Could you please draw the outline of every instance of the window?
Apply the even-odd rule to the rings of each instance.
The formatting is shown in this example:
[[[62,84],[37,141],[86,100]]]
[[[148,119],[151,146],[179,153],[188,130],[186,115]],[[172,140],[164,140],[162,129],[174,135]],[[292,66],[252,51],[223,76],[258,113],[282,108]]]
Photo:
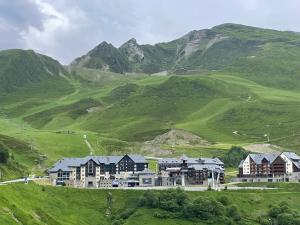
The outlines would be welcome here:
[[[91,159],[88,163],[88,174],[93,174],[94,170],[94,163]]]
[[[65,172],[60,170],[61,171],[58,171],[57,181],[58,180],[60,181],[69,180],[69,172]]]
[[[76,180],[80,180],[81,178],[81,169],[82,168],[78,167],[76,169]]]

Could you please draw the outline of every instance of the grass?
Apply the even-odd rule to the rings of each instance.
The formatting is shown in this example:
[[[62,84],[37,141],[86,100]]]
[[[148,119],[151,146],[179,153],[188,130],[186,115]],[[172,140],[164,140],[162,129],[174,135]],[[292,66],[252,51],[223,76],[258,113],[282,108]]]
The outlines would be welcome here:
[[[215,156],[221,157],[232,145],[245,145],[253,143],[265,143],[266,139],[263,134],[269,134],[270,142],[293,150],[297,152],[300,145],[300,122],[296,119],[299,112],[300,92],[293,90],[286,90],[273,87],[267,87],[250,80],[223,72],[218,72],[200,75],[162,77],[108,74],[94,71],[97,79],[90,83],[92,70],[81,69],[67,81],[75,88],[73,92],[61,95],[54,101],[50,98],[44,98],[43,94],[29,98],[25,101],[9,101],[1,107],[0,122],[1,133],[32,144],[39,154],[44,154],[48,157],[44,165],[44,170],[58,159],[64,157],[80,157],[88,154],[88,150],[83,140],[83,135],[87,134],[90,142],[96,150],[96,154],[122,154],[128,152],[139,153],[135,143],[150,139],[173,128],[180,128],[192,132],[213,143],[211,147],[200,147],[176,146],[173,157],[185,153],[193,157],[204,156],[208,157]],[[95,106],[102,106],[101,112],[87,113],[86,109]],[[242,135],[234,135],[232,131],[239,131]],[[25,159],[16,158],[22,164]],[[122,98],[116,97],[121,92]]]
[[[110,219],[106,215],[107,204],[106,199],[107,193],[111,191],[113,200],[112,207],[112,211],[113,215],[117,215],[129,208],[135,208],[137,205],[137,200],[145,191],[135,191],[129,190],[125,191],[119,190],[96,190],[65,188],[59,188],[44,186],[33,184],[14,184],[6,186],[0,186],[0,219],[8,224],[16,224],[15,218],[23,224],[79,224],[100,225],[111,224]],[[266,215],[270,205],[276,205],[283,201],[287,201],[290,207],[294,209],[299,208],[300,196],[296,194],[295,189],[279,189],[270,191],[243,191],[209,192],[187,192],[189,198],[194,199],[201,196],[210,196],[217,199],[221,196],[227,196],[230,203],[238,205],[242,218],[243,224],[258,224],[258,217],[262,215]],[[192,221],[180,219],[158,219],[152,215],[158,210],[141,207],[134,210],[134,213],[124,220],[124,224],[140,224],[140,220],[145,224],[150,225],[158,223],[163,224],[184,224],[182,225],[202,224],[201,221]]]

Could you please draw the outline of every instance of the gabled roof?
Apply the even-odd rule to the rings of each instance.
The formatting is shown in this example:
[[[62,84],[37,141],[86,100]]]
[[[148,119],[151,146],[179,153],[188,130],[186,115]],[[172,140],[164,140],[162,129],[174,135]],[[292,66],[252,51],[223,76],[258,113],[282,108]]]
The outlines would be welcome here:
[[[47,170],[51,173],[52,172],[56,172],[60,170],[64,171],[68,171],[68,172],[72,171],[71,165],[76,166],[80,166],[82,161],[82,158],[65,158],[56,162],[51,169]]]
[[[284,155],[291,160],[294,165],[299,169],[300,169],[300,158],[296,153],[292,152],[283,152],[282,154]]]
[[[249,154],[249,155],[254,162],[259,165],[260,164],[262,164],[262,160],[265,159],[268,161],[269,161],[270,164],[274,162],[273,161],[281,154],[273,153],[270,153],[266,154]]]
[[[225,170],[220,166],[218,165],[212,165],[204,164],[202,165],[191,165],[188,167],[189,169],[202,170],[212,170],[217,172],[221,172]]]
[[[159,160],[158,163],[161,164],[168,163],[172,164],[176,163],[179,164],[183,163],[183,160],[185,160],[188,165],[203,165],[201,164],[210,165],[224,165],[224,163],[218,158],[190,158],[185,155],[182,155],[179,159],[173,158],[164,158]]]
[[[283,154],[288,158],[293,161],[293,160],[296,161],[294,160],[298,161],[299,160],[300,162],[300,155],[299,157],[296,153],[292,152],[282,152],[282,154]]]
[[[147,160],[143,157],[145,156],[139,155],[127,155],[136,163],[147,163]]]
[[[79,167],[82,165],[86,164],[88,161],[93,160],[97,165],[103,164],[108,165],[112,164],[116,164],[125,156],[87,156],[83,158],[65,158],[58,161],[54,164],[52,168],[47,171],[52,172],[57,172],[58,170],[67,171],[72,171],[72,167]],[[127,155],[136,163],[147,163],[146,159],[143,156],[139,155]]]
[[[187,163],[190,164],[214,164],[223,165],[224,163],[218,158],[188,158]]]

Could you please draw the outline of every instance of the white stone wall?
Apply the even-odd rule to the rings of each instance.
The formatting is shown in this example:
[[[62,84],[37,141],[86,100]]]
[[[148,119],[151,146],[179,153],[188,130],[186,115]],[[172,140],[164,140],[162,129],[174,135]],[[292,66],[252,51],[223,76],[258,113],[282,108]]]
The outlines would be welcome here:
[[[96,179],[96,186],[97,188],[100,180],[100,166],[96,166],[96,175],[95,173]]]
[[[286,157],[284,153],[281,153],[281,157],[286,163],[286,173],[293,173],[293,164],[291,160],[287,157]]]
[[[85,187],[85,167],[83,166],[81,166],[81,183],[82,185],[80,186]]]
[[[250,156],[248,155],[244,161],[243,164],[243,174],[245,175],[249,175],[250,173]]]

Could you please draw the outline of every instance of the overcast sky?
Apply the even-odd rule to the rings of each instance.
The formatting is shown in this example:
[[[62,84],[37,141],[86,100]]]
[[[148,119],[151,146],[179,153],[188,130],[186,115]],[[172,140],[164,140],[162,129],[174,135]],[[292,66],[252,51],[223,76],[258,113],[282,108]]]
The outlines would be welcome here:
[[[66,64],[85,53],[104,40],[118,47],[133,36],[141,44],[149,43],[150,44],[167,41],[177,38],[192,30],[198,30],[229,22],[281,30],[289,30],[300,31],[300,0],[171,0],[0,0],[0,49],[17,48],[32,49],[55,58],[62,63]]]

